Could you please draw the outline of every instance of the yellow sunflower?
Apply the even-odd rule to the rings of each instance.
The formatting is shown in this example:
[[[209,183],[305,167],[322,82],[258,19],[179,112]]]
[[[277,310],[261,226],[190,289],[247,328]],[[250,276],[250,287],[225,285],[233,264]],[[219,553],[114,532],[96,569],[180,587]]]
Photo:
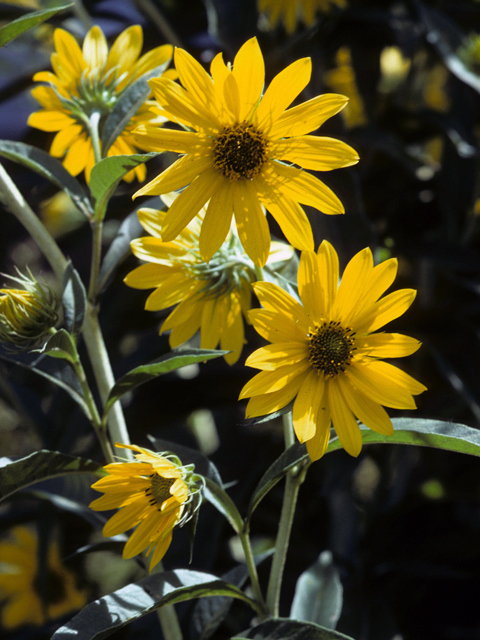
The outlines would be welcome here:
[[[346,0],[258,0],[258,9],[260,13],[265,14],[270,28],[276,28],[281,21],[287,33],[292,34],[295,30],[299,21],[308,27],[312,26],[315,22],[317,12],[329,12],[334,6],[344,9],[347,5]]]
[[[265,74],[263,57],[256,38],[252,38],[243,45],[236,56],[232,68],[224,63],[221,53],[215,57],[210,67],[211,77],[187,51],[176,48],[174,57],[176,68],[184,88],[166,78],[150,80],[150,85],[160,106],[155,112],[185,127],[187,131],[164,129],[144,124],[133,133],[140,147],[153,151],[173,151],[184,155],[156,178],[138,191],[134,195],[159,195],[187,186],[169,209],[162,228],[162,241],[172,241],[198,212],[208,203],[200,237],[200,254],[206,263],[218,251],[226,237],[234,214],[240,240],[246,252],[256,265],[263,266],[269,256],[270,234],[263,206],[274,216],[290,244],[302,250],[312,250],[314,245],[310,224],[301,204],[313,206],[328,214],[344,213],[344,208],[333,192],[315,176],[289,164],[294,162],[304,169],[326,171],[355,164],[359,156],[350,146],[336,139],[306,135],[342,109],[348,100],[344,96],[333,94],[319,96],[293,108],[286,110],[308,83],[311,75],[311,59],[306,57],[293,63],[275,77],[262,98]]]
[[[226,240],[207,265],[202,259],[199,250],[199,239],[205,212],[204,208],[180,233],[177,239],[171,242],[162,242],[160,235],[166,212],[152,209],[142,209],[137,213],[141,224],[153,237],[142,237],[131,242],[132,251],[139,258],[147,262],[129,273],[124,281],[128,286],[139,289],[156,288],[147,299],[145,308],[150,311],[157,311],[177,305],[162,324],[160,333],[171,330],[169,341],[172,348],[186,342],[200,329],[202,349],[215,349],[220,342],[221,349],[232,352],[224,356],[227,363],[231,365],[239,359],[244,343],[244,327],[242,314],[246,318],[251,305],[251,283],[256,279],[254,267],[234,233],[229,232]],[[291,246],[278,242],[272,242],[267,267],[289,260],[295,252]],[[174,197],[163,197],[168,205],[174,202]]]
[[[397,261],[392,258],[374,267],[371,250],[367,248],[356,254],[348,264],[339,285],[338,257],[333,247],[325,240],[317,252],[302,252],[298,275],[299,294],[302,304],[272,283],[259,283],[253,286],[264,309],[250,311],[250,318],[256,330],[272,344],[257,350],[247,359],[246,364],[261,370],[241,391],[240,398],[252,397],[247,406],[247,418],[272,413],[286,406],[295,398],[293,406],[293,426],[300,442],[305,442],[311,459],[316,460],[324,454],[329,440],[332,422],[342,445],[349,454],[357,457],[362,447],[361,433],[356,418],[373,430],[390,436],[393,429],[390,418],[382,405],[397,409],[416,409],[413,397],[427,389],[406,373],[381,359],[406,356],[415,352],[421,344],[416,340],[402,334],[373,332],[405,312],[413,302],[416,292],[410,289],[403,289],[380,298],[396,277]]]
[[[0,541],[0,599],[3,603],[0,616],[2,625],[5,630],[11,630],[27,624],[38,626],[80,609],[87,603],[87,593],[77,589],[74,575],[64,567],[61,561],[59,548],[56,542],[51,543],[48,549],[45,575],[40,575],[38,542],[37,537],[28,527],[18,526],[11,531],[11,541]]]
[[[44,109],[30,115],[28,122],[30,126],[49,132],[57,132],[53,140],[50,151],[51,155],[64,159],[63,164],[74,177],[84,171],[88,182],[91,170],[96,161],[92,136],[96,139],[105,120],[123,91],[144,74],[169,61],[172,55],[171,44],[157,47],[139,58],[143,42],[142,28],[136,24],[120,34],[109,51],[106,39],[100,27],[94,25],[85,36],[82,50],[73,36],[63,29],[56,29],[54,33],[55,52],[51,57],[53,72],[45,71],[34,74],[34,81],[47,82],[50,86],[38,86],[32,90],[32,94]],[[107,156],[138,153],[138,149],[131,132],[139,123],[159,120],[149,109],[150,105],[147,100],[132,118],[122,133],[107,151]],[[144,165],[140,165],[126,175],[123,179],[131,183],[135,176],[141,181],[145,180],[146,172]]]
[[[133,445],[116,444],[116,446],[130,449],[137,452],[135,456],[137,462],[112,463],[103,468],[110,474],[91,485],[94,489],[105,494],[90,504],[91,509],[98,511],[121,508],[104,526],[103,535],[109,537],[122,533],[138,525],[124,547],[123,558],[131,558],[148,548],[147,555],[153,552],[150,564],[150,570],[162,560],[172,540],[172,531],[175,526],[181,526],[191,517],[192,505],[200,495],[195,484],[190,483],[193,467],[181,467],[179,459],[172,455],[161,454]]]

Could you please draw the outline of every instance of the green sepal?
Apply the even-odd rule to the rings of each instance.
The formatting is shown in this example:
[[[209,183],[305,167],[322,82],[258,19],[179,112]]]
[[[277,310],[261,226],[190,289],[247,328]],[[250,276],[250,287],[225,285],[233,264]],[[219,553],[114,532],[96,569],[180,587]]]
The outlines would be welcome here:
[[[53,451],[41,450],[19,459],[15,459],[4,457],[0,459],[0,500],[4,499],[10,495],[34,483],[65,475],[84,473],[96,474],[102,467],[99,463],[90,460]]]
[[[49,9],[30,12],[25,15],[18,18],[0,28],[0,47],[7,44],[21,35],[25,32],[41,24],[57,13],[73,6],[73,3],[67,5],[59,6]]]

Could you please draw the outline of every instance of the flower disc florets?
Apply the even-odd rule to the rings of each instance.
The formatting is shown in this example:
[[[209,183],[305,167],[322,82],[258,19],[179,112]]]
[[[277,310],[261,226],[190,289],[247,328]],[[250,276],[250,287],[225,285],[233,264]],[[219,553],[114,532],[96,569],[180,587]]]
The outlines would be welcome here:
[[[17,350],[23,350],[32,349],[47,335],[58,320],[57,310],[58,304],[55,294],[47,284],[36,281],[28,269],[29,277],[21,275],[17,277],[11,276],[4,276],[24,287],[24,289],[0,289],[0,341]]]
[[[251,179],[259,175],[261,168],[268,159],[267,150],[267,139],[264,133],[253,125],[243,121],[227,127],[215,139],[213,144],[214,166],[227,178],[234,181],[241,179]]]
[[[322,373],[327,377],[334,377],[341,372],[345,372],[345,368],[350,365],[353,355],[353,353],[356,349],[354,340],[355,332],[348,328],[343,328],[339,322],[331,321],[325,322],[314,331],[308,335],[309,362],[318,373]]]

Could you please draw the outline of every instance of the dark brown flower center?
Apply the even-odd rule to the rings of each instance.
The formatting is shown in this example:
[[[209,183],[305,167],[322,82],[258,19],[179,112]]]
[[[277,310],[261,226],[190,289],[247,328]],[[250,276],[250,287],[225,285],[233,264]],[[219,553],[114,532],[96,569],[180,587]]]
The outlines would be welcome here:
[[[151,484],[150,488],[146,490],[146,494],[152,505],[158,504],[160,506],[168,499],[171,497],[170,488],[175,483],[175,478],[166,478],[157,474],[153,474],[150,476]]]
[[[343,328],[340,323],[332,321],[317,327],[313,332],[308,335],[309,345],[309,361],[313,368],[327,377],[334,377],[344,370],[351,362],[354,352],[356,348],[354,339],[355,333],[349,328]]]
[[[222,133],[217,136],[213,143],[214,167],[230,180],[251,179],[258,175],[264,163],[268,160],[267,149],[267,140],[264,134],[253,125],[243,122],[226,127]]]

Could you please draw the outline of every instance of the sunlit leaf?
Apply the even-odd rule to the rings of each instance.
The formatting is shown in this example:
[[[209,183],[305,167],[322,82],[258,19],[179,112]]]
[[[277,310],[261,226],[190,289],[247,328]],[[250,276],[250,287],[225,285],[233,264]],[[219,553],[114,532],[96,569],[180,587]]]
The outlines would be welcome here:
[[[25,32],[41,24],[57,13],[73,6],[73,2],[69,4],[49,9],[31,12],[13,21],[6,25],[0,27],[0,47],[5,45],[21,35]]]
[[[293,620],[278,618],[269,620],[253,627],[231,638],[231,640],[235,640],[238,638],[248,638],[254,640],[353,640],[352,638],[336,631],[325,628],[313,623],[306,623]]]
[[[77,354],[75,346],[69,333],[62,328],[50,337],[42,348],[35,351],[57,358],[64,359],[72,363],[77,362]]]

